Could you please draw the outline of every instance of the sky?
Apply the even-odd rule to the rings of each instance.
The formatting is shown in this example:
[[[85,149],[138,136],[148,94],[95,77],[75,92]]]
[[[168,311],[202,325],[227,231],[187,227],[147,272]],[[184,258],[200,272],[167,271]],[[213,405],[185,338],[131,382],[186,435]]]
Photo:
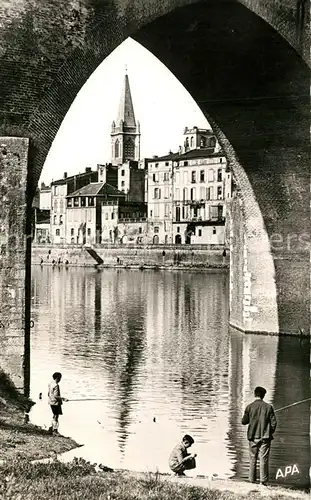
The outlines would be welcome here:
[[[140,121],[141,131],[141,158],[167,154],[169,150],[176,151],[183,142],[183,132],[185,126],[191,127],[196,126],[206,128],[210,127],[201,110],[188,92],[168,69],[150,52],[134,40],[129,38],[120,45],[100,64],[81,89],[68,111],[54,140],[43,167],[40,182],[48,183],[63,177],[64,172],[70,175],[84,171],[86,167],[96,168],[96,164],[110,162],[111,146],[110,134],[112,120],[116,121],[125,72],[128,73],[136,121]]]

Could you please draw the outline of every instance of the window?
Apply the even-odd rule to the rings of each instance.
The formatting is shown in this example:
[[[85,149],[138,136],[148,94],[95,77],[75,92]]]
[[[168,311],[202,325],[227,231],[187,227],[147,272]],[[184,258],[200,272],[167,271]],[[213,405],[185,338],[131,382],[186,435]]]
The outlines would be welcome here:
[[[223,159],[224,158],[220,158],[220,163],[222,163]]]
[[[74,236],[74,228],[71,228],[71,236]]]
[[[125,176],[125,171],[123,168],[121,171],[121,176]]]
[[[183,190],[183,199],[184,201],[188,200],[188,190],[189,189],[185,188]]]
[[[91,228],[88,228],[87,231],[88,236],[92,235],[91,234]]]
[[[194,140],[193,135],[190,140],[190,144],[192,148],[194,144]]]
[[[179,201],[180,199],[180,189],[178,188],[176,188],[175,193],[175,199]]]
[[[105,220],[108,220],[108,214],[106,211],[105,216]]]
[[[180,227],[178,225],[177,229],[177,233],[180,233]]]
[[[62,213],[64,210],[64,201],[62,198],[59,202],[60,212]]]
[[[222,188],[220,185],[217,189],[217,198],[220,199],[222,198]]]
[[[58,202],[56,199],[54,202],[54,212],[57,212],[58,210]]]
[[[114,155],[117,159],[119,156],[119,140],[117,139],[115,143],[115,148]]]
[[[53,218],[53,223],[56,224],[57,224],[57,217],[55,214]]]
[[[213,227],[213,234],[216,234],[216,227]]]
[[[188,183],[188,171],[184,171],[183,176],[183,181],[186,186]]]
[[[170,206],[169,204],[165,204],[165,215],[164,213],[165,217],[168,217],[169,216],[169,212]]]
[[[79,200],[81,200],[81,207],[85,207],[86,205],[86,199],[87,198],[83,197]]]
[[[155,167],[158,168],[159,164],[160,163],[155,163]]]
[[[187,218],[185,216],[185,206],[182,206],[182,219],[183,219]]]
[[[201,135],[200,142],[200,147],[206,147],[206,138],[202,136]]]
[[[165,166],[169,166],[169,162],[165,162]]]
[[[165,172],[164,175],[164,181],[169,181],[169,172]]]
[[[159,176],[158,172],[157,172],[153,174],[153,182],[158,182],[159,180]]]
[[[94,197],[89,197],[88,200],[88,206],[94,206]]]
[[[138,230],[139,234],[142,234],[142,227],[139,227],[139,232]]]
[[[72,198],[68,198],[67,201],[67,206],[68,208],[72,207]]]
[[[205,180],[205,172],[206,171],[202,170],[200,172],[200,182],[204,182]]]
[[[159,217],[159,206],[157,203],[154,207],[154,215],[155,217]]]
[[[63,215],[60,215],[59,218],[59,224],[62,225],[63,223]]]
[[[58,195],[58,186],[54,186],[54,195]]]
[[[213,182],[214,180],[214,171],[213,169],[209,169],[208,176],[208,180],[209,182]]]
[[[88,210],[88,221],[91,222],[92,220],[92,210]]]
[[[211,219],[217,219],[218,217],[218,206],[211,206],[210,209],[210,215]]]
[[[74,207],[78,207],[79,205],[79,199],[80,198],[76,197],[74,199]]]
[[[165,187],[164,192],[164,198],[168,199],[169,197],[169,188],[167,187]]]
[[[200,229],[198,229],[198,236],[201,237],[202,235],[202,230]]]
[[[111,215],[111,219],[114,219],[114,212],[112,212]]]
[[[156,226],[154,228],[154,233],[159,233],[159,228],[160,227]]]
[[[190,193],[190,198],[191,200],[195,200],[196,196],[196,190],[195,188],[191,188]]]
[[[55,231],[56,236],[60,236],[60,229],[56,229],[56,233]]]
[[[188,166],[188,161],[184,161],[184,166]]]
[[[217,181],[220,182],[222,181],[222,169],[218,169],[217,177]]]
[[[197,172],[193,171],[191,173],[191,183],[196,183],[196,173]]]
[[[175,183],[179,185],[180,183],[180,173],[178,172],[176,172],[175,179]]]
[[[125,181],[122,180],[121,182],[121,186],[124,187],[125,185]]]
[[[150,210],[150,217],[154,216],[153,215],[153,210]]]
[[[154,188],[154,199],[158,199],[159,193],[159,188]]]
[[[206,200],[210,200],[210,188],[206,188]]]

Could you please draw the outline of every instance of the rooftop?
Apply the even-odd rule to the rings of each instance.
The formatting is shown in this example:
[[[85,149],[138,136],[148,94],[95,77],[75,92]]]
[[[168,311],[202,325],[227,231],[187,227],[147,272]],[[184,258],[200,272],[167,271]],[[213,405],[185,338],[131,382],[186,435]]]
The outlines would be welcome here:
[[[120,191],[113,186],[107,183],[97,182],[93,182],[81,188],[66,196],[68,198],[79,196],[97,196],[104,195],[111,196],[115,195],[120,196],[125,196],[124,192]]]
[[[51,182],[51,186],[56,185],[63,185],[68,183],[69,182],[74,180],[74,178],[81,178],[96,174],[98,175],[98,172],[93,170],[89,170],[87,171],[70,176],[67,177],[67,176],[57,180]]]
[[[190,159],[196,159],[212,157],[223,157],[224,155],[223,151],[214,152],[214,148],[203,148],[201,149],[193,149],[182,154],[178,153],[171,153],[167,155],[161,157],[149,158],[145,160],[149,163],[153,162],[174,160],[172,161],[180,161]]]

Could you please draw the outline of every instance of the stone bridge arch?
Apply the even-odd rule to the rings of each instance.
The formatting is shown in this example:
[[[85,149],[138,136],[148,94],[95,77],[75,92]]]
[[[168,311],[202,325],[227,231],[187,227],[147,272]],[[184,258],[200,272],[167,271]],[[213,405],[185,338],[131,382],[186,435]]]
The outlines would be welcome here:
[[[309,125],[308,4],[300,0],[270,1],[260,0],[208,0],[199,2],[191,0],[142,1],[138,0],[56,0],[43,6],[40,0],[10,0],[1,4],[0,69],[2,86],[0,97],[0,126],[2,141],[12,156],[12,163],[2,157],[1,179],[10,182],[7,175],[12,167],[23,170],[26,144],[10,137],[30,139],[28,158],[28,208],[48,151],[66,113],[80,88],[104,58],[128,36],[132,36],[162,61],[183,84],[218,131],[219,136],[226,148],[232,163],[243,167],[249,190],[239,202],[241,214],[251,215],[247,207],[255,208],[262,219],[261,234],[266,243],[265,256],[270,267],[269,282],[274,290],[275,301],[268,323],[264,317],[265,309],[258,307],[260,301],[266,304],[264,272],[251,263],[254,254],[259,262],[263,255],[256,253],[258,238],[255,229],[249,234],[250,220],[243,219],[239,233],[244,242],[242,260],[240,239],[236,249],[240,257],[235,264],[239,278],[233,294],[244,292],[249,278],[255,278],[254,287],[257,304],[247,303],[250,299],[240,294],[236,312],[240,319],[233,324],[247,331],[296,333],[309,330],[309,236]],[[2,270],[16,268],[16,281],[22,283],[24,249],[21,244],[14,254],[6,241],[7,254],[2,259]],[[10,225],[10,232],[20,232],[23,228],[22,208],[24,202],[21,183],[15,202],[20,210],[17,224]],[[22,293],[7,303],[6,313],[9,317],[25,306]],[[26,300],[25,327],[29,334],[29,305]],[[8,211],[1,215],[4,225],[8,218]],[[24,327],[15,327],[16,337]]]

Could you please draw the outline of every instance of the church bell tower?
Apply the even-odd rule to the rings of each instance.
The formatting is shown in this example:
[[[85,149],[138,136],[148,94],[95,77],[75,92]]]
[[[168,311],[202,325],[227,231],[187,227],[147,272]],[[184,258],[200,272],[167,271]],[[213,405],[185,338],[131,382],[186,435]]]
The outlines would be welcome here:
[[[129,160],[140,161],[140,125],[138,121],[136,122],[135,117],[131,93],[128,75],[126,73],[125,76],[120,101],[117,120],[112,122],[111,135],[112,154],[111,155],[111,163],[115,165],[120,165]]]

